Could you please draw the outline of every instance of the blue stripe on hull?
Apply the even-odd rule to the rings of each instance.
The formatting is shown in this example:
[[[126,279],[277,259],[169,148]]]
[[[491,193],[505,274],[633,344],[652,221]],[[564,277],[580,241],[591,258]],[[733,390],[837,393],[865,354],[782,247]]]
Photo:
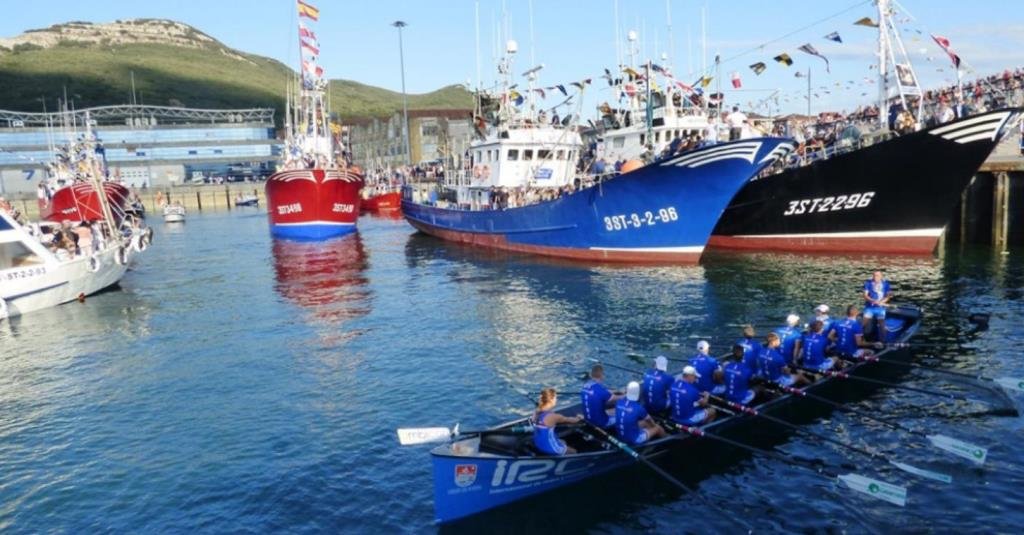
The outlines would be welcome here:
[[[311,224],[295,224],[291,225],[270,225],[272,237],[303,241],[314,241],[323,240],[352,233],[356,230],[356,225]]]

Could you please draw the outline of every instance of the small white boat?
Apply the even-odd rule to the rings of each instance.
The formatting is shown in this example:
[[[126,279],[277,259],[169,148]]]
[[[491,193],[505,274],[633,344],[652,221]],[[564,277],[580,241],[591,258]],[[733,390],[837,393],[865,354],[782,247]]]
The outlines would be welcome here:
[[[185,222],[186,211],[185,208],[180,204],[176,203],[164,206],[163,213],[164,221],[168,223]]]
[[[31,231],[0,211],[0,320],[83,298],[115,284],[121,279],[134,256],[146,248],[151,238],[151,231],[140,229],[127,239],[117,235],[102,241],[94,241],[101,247],[90,254],[69,255],[66,250],[50,251],[39,239],[40,231]]]
[[[236,207],[253,206],[258,206],[259,198],[255,195],[240,195],[236,197],[234,202]]]

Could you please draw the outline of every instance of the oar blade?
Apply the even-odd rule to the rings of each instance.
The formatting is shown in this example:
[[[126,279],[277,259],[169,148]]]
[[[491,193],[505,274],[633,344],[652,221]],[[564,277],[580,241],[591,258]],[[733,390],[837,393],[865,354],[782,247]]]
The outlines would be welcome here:
[[[842,481],[848,488],[886,502],[902,507],[906,505],[907,493],[906,488],[856,474],[851,473],[849,474],[838,475],[838,479]]]
[[[679,347],[681,344],[678,342],[662,342],[658,344],[660,345],[658,346],[665,348],[672,348]]]
[[[987,449],[967,442],[943,435],[927,435],[928,439],[935,447],[969,460],[979,465],[984,464],[987,457]]]
[[[894,461],[890,461],[891,464],[904,471],[922,477],[949,484],[952,483],[952,476],[938,472],[924,469],[900,462]]]
[[[1005,389],[1018,391],[1024,392],[1024,378],[1000,377],[993,380]]]
[[[404,446],[426,443],[447,441],[452,436],[452,432],[448,428],[442,427],[435,427],[431,428],[402,428],[397,430],[397,432],[400,444]]]

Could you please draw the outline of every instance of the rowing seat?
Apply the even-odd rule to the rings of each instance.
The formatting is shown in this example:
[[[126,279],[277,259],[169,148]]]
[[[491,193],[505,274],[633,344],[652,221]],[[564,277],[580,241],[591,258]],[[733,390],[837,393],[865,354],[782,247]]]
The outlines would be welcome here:
[[[516,456],[521,455],[524,450],[530,448],[523,448],[523,440],[520,436],[501,434],[485,434],[481,436],[480,451],[486,450],[490,452],[505,455]],[[535,452],[531,450],[529,455],[535,455]]]

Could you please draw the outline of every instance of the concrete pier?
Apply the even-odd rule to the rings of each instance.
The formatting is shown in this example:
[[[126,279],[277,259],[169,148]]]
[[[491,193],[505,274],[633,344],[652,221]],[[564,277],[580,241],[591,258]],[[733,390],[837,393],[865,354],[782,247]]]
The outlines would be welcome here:
[[[1024,157],[1020,152],[1020,133],[1016,132],[998,146],[990,158],[985,162],[961,196],[961,203],[947,229],[945,238],[946,244],[988,244],[1000,252],[1005,252],[1012,246],[1024,245],[1024,166]]]
[[[254,195],[258,197],[260,210],[265,210],[266,202],[263,183],[228,183],[230,184],[185,186],[140,189],[136,190],[146,208],[148,217],[161,217],[161,209],[157,202],[158,195],[161,191],[166,202],[179,201],[190,212],[233,210],[235,197]],[[11,201],[31,220],[38,219],[38,205],[36,199],[27,195],[21,195]],[[248,206],[247,210],[254,210]]]

